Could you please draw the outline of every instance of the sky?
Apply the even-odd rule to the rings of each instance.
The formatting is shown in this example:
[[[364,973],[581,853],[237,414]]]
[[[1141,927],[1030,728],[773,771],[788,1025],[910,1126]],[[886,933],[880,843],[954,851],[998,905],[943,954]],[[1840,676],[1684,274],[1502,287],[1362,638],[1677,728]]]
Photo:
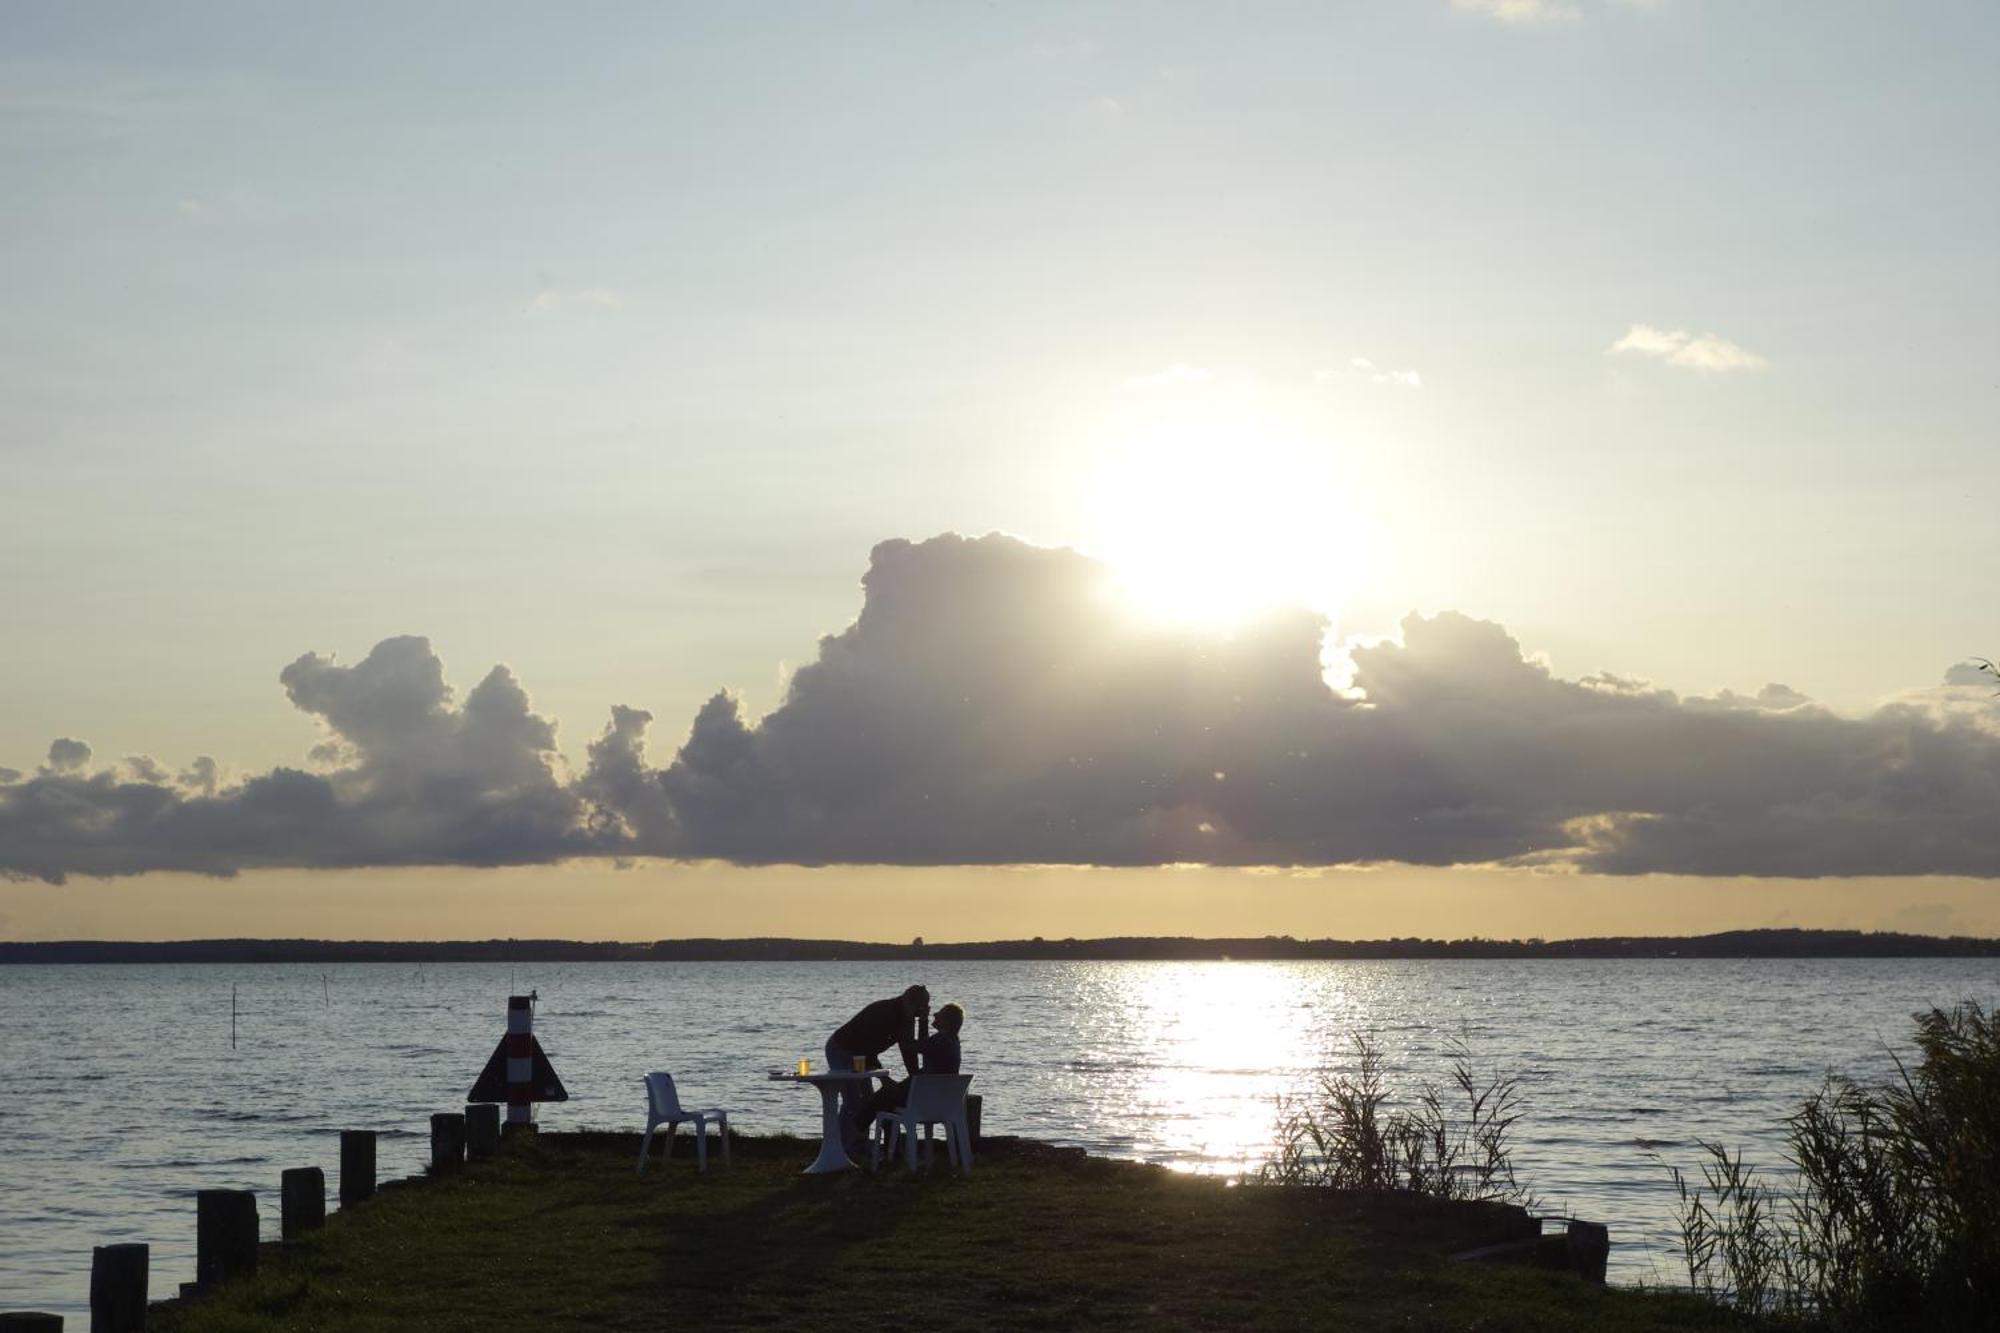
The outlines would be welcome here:
[[[0,23],[0,778],[0,937],[843,935],[884,939],[1116,933],[1551,936],[1803,924],[2000,933],[2000,719],[1970,658],[1996,654],[1991,313],[2000,297],[2000,94],[1986,68],[2000,14],[1980,4],[1398,0],[1340,5],[532,6],[5,5]]]

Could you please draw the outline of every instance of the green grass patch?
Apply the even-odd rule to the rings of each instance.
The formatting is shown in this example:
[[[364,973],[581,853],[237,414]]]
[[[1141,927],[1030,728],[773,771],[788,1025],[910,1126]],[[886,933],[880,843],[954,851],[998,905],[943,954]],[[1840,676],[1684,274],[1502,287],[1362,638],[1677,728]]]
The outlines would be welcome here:
[[[158,1307],[154,1326],[175,1333],[284,1329],[813,1328],[1317,1328],[1638,1330],[1704,1328],[1743,1321],[1693,1299],[1590,1286],[1564,1273],[1447,1262],[1447,1253],[1493,1237],[1491,1205],[1369,1200],[1321,1190],[1228,1184],[1020,1141],[991,1140],[966,1179],[946,1172],[804,1177],[814,1146],[791,1138],[737,1138],[734,1168],[697,1175],[687,1155],[636,1176],[637,1135],[542,1133],[452,1178],[387,1190],[301,1242],[264,1247],[259,1273],[201,1301]]]

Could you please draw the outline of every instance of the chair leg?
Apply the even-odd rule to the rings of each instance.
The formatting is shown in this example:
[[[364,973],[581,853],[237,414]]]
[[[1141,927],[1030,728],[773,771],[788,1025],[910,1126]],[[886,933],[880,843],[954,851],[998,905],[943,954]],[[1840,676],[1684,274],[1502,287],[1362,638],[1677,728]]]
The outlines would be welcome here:
[[[638,1173],[642,1175],[646,1167],[650,1145],[654,1132],[654,1126],[649,1125],[642,1138],[639,1152]]]
[[[707,1169],[707,1147],[708,1135],[706,1117],[696,1116],[692,1122],[695,1133],[695,1140],[698,1171],[705,1173]]]
[[[722,1157],[724,1168],[731,1167],[731,1152],[727,1112],[723,1112],[719,1117],[719,1124],[721,1136]]]
[[[905,1146],[906,1168],[913,1173],[918,1169],[918,1137],[914,1123],[905,1120],[899,1127]]]

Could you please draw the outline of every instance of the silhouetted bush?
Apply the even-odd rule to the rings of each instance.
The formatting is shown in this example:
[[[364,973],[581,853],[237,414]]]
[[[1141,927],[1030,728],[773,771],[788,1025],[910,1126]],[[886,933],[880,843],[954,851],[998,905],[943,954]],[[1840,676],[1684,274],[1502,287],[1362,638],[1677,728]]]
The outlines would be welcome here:
[[[1793,1320],[1853,1329],[2000,1329],[2000,1020],[1970,1002],[1916,1016],[1916,1042],[1920,1058],[1914,1073],[1898,1060],[1899,1079],[1874,1085],[1833,1076],[1786,1121],[1787,1156],[1795,1172],[1782,1186],[1769,1185],[1722,1145],[1707,1142],[1699,1185],[1672,1167],[1689,1286],[1724,1305]]]
[[[1418,1086],[1410,1109],[1389,1107],[1380,1053],[1364,1036],[1353,1038],[1359,1062],[1355,1076],[1321,1071],[1309,1093],[1280,1101],[1273,1154],[1260,1171],[1263,1182],[1358,1190],[1402,1190],[1441,1198],[1530,1202],[1513,1171],[1509,1134],[1520,1115],[1518,1081],[1511,1077],[1478,1078],[1463,1044],[1451,1049],[1451,1083],[1458,1096],[1430,1081]]]

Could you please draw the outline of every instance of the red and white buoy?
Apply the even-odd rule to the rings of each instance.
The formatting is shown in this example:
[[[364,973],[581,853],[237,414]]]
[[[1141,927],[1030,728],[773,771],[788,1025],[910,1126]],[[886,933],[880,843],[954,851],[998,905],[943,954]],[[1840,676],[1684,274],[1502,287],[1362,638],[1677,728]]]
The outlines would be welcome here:
[[[467,1102],[502,1102],[507,1107],[506,1122],[509,1126],[533,1124],[536,1102],[567,1100],[567,1093],[533,1034],[533,1005],[536,995],[509,996],[506,1033],[468,1095]]]

